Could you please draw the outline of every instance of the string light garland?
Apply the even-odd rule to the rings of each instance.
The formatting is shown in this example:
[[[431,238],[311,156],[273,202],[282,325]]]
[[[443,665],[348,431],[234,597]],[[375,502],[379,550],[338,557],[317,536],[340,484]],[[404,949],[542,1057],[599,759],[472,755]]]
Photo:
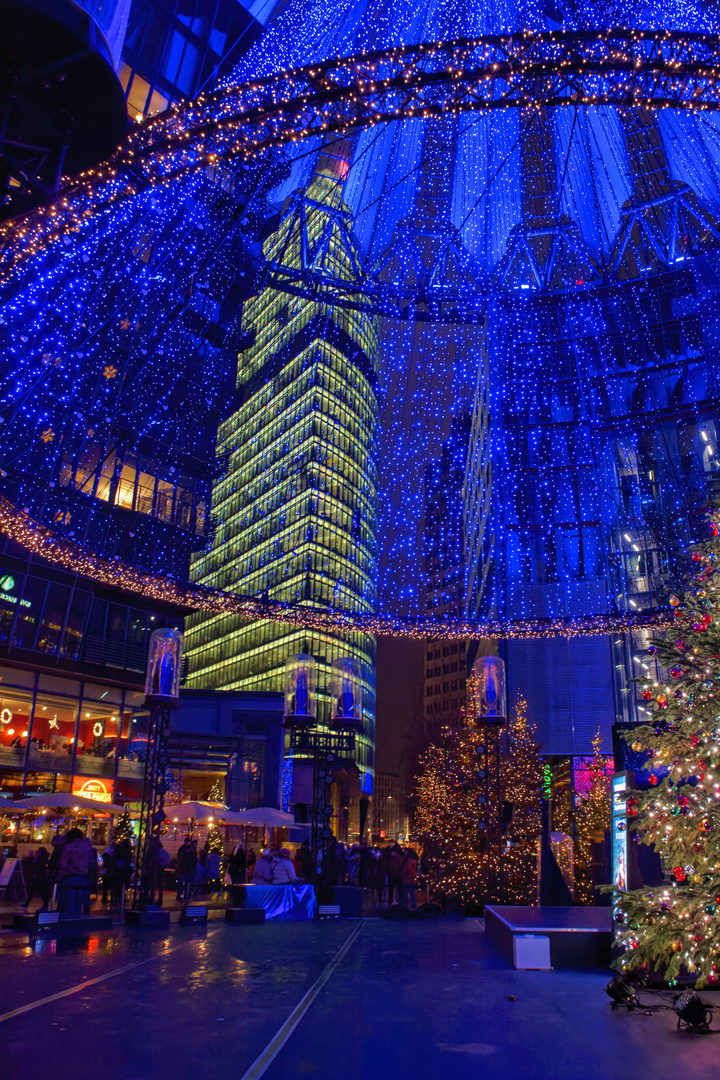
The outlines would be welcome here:
[[[508,638],[580,637],[630,632],[641,629],[667,630],[678,625],[678,616],[674,611],[665,609],[646,612],[548,619],[496,620],[476,620],[447,617],[405,618],[379,614],[346,612],[267,600],[181,582],[145,571],[119,560],[105,559],[76,542],[59,537],[0,495],[0,532],[34,555],[89,579],[190,611],[235,613],[249,619],[265,619],[322,630],[355,631],[390,637],[431,638],[465,638],[477,637]]]
[[[622,27],[604,30],[534,32],[528,28],[521,33],[402,46],[309,65],[237,85],[230,85],[149,119],[132,132],[127,143],[109,161],[72,179],[66,178],[54,203],[0,228],[0,281],[8,279],[18,264],[80,229],[92,216],[150,187],[164,186],[185,173],[214,168],[237,155],[250,159],[274,148],[333,133],[343,136],[357,129],[396,120],[411,120],[496,110],[610,105],[620,109],[678,109],[700,112],[720,109],[720,38],[712,34],[642,30]]]

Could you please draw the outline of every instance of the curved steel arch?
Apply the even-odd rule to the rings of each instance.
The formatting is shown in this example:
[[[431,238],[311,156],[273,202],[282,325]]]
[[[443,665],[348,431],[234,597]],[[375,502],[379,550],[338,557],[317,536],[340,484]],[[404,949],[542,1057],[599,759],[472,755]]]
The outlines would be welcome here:
[[[95,169],[65,181],[54,202],[0,228],[0,281],[8,279],[17,267],[80,227],[101,210],[197,169],[221,169],[224,162],[237,157],[251,159],[272,149],[303,140],[399,120],[495,109],[568,106],[708,110],[720,110],[720,36],[618,28],[604,31],[566,31],[483,37],[400,47],[314,64],[243,84],[227,86],[144,122],[114,156]]]

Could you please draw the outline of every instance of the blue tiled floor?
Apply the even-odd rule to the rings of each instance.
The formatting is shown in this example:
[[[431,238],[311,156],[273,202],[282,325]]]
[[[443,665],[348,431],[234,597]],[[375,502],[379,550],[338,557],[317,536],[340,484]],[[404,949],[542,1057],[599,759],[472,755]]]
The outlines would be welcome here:
[[[516,972],[491,948],[477,920],[412,922],[366,920],[359,935],[266,1073],[266,1080],[552,1080],[626,1080],[643,1075],[658,1080],[716,1080],[720,1075],[720,1037],[679,1035],[670,1011],[650,1016],[612,1012],[603,991],[608,972]],[[0,1023],[0,1078],[13,1080],[240,1080],[355,928],[354,922],[325,921],[229,927],[211,923],[207,931],[173,926],[171,933],[118,930],[75,940],[45,940],[34,945],[15,935],[0,935],[0,1014],[125,967],[114,977]]]

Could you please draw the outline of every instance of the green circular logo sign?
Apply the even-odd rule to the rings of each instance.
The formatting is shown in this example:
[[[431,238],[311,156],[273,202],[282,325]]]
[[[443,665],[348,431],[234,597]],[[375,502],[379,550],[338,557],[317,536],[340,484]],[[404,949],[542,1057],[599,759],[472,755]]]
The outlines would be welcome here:
[[[15,586],[14,578],[10,575],[5,575],[0,578],[0,590],[2,591],[9,592],[13,590]]]

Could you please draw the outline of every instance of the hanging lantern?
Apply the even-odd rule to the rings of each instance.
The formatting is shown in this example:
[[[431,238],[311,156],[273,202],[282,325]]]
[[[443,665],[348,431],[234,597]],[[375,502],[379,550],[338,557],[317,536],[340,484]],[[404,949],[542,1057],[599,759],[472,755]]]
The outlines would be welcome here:
[[[299,653],[288,656],[285,666],[285,712],[284,723],[286,727],[307,726],[315,721],[315,707],[317,672],[316,663],[313,657],[306,654]]]
[[[473,674],[475,678],[474,703],[474,713],[476,722],[482,724],[504,725],[507,721],[505,670],[504,662],[497,656],[479,657],[473,666]]]
[[[362,686],[361,665],[357,660],[349,657],[342,657],[335,660],[332,665],[331,676],[332,727],[356,730],[362,728]]]
[[[146,673],[145,693],[148,698],[179,700],[183,647],[183,633],[173,629],[158,629],[151,634]]]

